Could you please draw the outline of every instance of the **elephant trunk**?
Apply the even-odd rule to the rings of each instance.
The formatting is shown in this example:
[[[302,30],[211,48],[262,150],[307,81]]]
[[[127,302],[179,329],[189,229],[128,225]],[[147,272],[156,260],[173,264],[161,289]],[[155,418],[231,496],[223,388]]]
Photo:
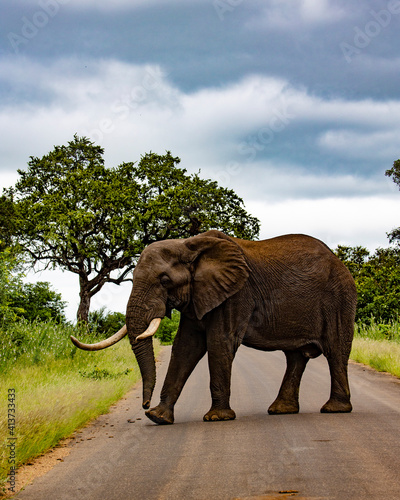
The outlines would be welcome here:
[[[150,403],[156,380],[156,366],[154,354],[152,336],[156,333],[161,321],[160,317],[152,319],[149,324],[146,320],[146,313],[141,306],[128,306],[126,319],[130,342],[138,364],[142,378],[143,392],[143,397],[142,406],[146,409],[150,408]]]
[[[153,347],[152,338],[150,337],[131,344],[142,376],[143,394],[142,405],[144,409],[148,409],[150,407],[150,403],[156,380],[156,367]]]

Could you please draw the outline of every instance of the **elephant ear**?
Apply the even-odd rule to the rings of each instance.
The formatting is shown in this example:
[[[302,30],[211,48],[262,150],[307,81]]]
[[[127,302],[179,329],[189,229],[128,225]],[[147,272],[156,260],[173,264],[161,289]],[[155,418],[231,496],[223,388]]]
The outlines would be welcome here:
[[[234,242],[221,233],[224,238],[218,237],[200,235],[186,240],[186,245],[192,253],[191,261],[193,262],[192,299],[196,315],[199,320],[206,314],[242,289],[248,279],[250,270],[247,264],[243,253],[239,246]]]

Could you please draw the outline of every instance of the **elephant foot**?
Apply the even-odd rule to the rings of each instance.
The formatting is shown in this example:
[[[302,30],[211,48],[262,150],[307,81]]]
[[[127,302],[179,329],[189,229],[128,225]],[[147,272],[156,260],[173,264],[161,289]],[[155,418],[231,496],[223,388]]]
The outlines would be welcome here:
[[[152,421],[160,425],[166,425],[174,423],[174,413],[171,408],[160,405],[145,412],[146,416]]]
[[[237,417],[234,411],[230,409],[211,409],[208,413],[204,415],[203,420],[206,421],[222,421],[233,420]]]
[[[323,406],[320,411],[322,413],[347,413],[352,411],[352,406],[350,402],[351,401],[342,401],[334,399],[331,398]]]
[[[268,409],[268,413],[271,415],[290,414],[295,414],[299,412],[299,406],[298,402],[290,402],[278,399],[273,402]]]

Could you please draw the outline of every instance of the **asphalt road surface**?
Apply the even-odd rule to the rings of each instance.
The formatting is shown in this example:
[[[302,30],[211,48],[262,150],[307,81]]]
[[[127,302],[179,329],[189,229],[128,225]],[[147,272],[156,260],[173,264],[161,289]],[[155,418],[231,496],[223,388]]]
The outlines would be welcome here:
[[[80,433],[68,456],[48,473],[35,481],[16,497],[20,500],[82,500],[154,500],[212,500],[297,498],[302,499],[337,499],[400,500],[400,380],[385,374],[380,374],[354,363],[348,368],[354,409],[352,414],[320,414],[319,409],[329,397],[329,369],[324,357],[309,361],[300,390],[300,413],[296,415],[269,416],[266,409],[276,397],[285,367],[285,358],[281,352],[264,353],[241,346],[234,363],[231,404],[237,415],[236,420],[225,422],[203,422],[202,417],[210,407],[209,378],[206,358],[202,360],[190,378],[175,408],[175,424],[171,426],[158,426],[149,421],[141,408],[141,383],[114,408]],[[170,348],[164,348],[158,366],[158,380],[153,401],[156,405],[169,358]]]

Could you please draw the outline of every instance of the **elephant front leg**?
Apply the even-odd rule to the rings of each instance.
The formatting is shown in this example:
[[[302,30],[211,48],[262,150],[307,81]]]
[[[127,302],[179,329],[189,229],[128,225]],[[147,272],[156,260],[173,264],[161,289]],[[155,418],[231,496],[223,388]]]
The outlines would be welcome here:
[[[174,420],[174,406],[188,378],[200,360],[206,352],[206,341],[204,332],[198,331],[187,322],[181,319],[181,324],[175,338],[172,350],[171,358],[161,394],[159,405],[145,412],[146,415],[149,419],[158,424],[173,424]]]
[[[210,387],[212,402],[211,408],[203,417],[203,421],[222,421],[235,419],[236,415],[230,406],[231,382],[232,364],[239,345],[241,344],[247,330],[253,310],[243,303],[241,296],[237,294],[230,304],[230,307],[222,308],[218,308],[212,316],[210,316],[207,331],[207,344],[210,378]]]
[[[268,414],[291,414],[299,412],[299,390],[300,382],[308,360],[301,352],[295,351],[287,351],[285,352],[287,363],[287,367],[279,393],[276,399],[268,409]]]
[[[224,350],[220,344],[217,349],[212,347],[208,347],[208,352],[210,376],[210,388],[212,400],[211,408],[203,417],[203,421],[225,421],[235,419],[236,415],[234,411],[230,408],[230,393],[232,364],[235,353],[226,345]]]

